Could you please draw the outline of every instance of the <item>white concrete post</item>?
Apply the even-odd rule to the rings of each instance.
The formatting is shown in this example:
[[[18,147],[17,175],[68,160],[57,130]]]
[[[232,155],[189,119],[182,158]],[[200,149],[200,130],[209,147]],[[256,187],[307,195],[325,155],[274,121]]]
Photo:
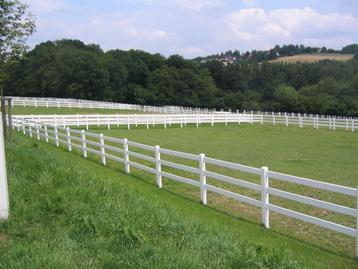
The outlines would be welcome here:
[[[72,151],[72,147],[70,133],[70,129],[68,126],[66,129],[66,135],[67,145],[68,151]]]
[[[85,158],[87,158],[87,150],[86,139],[85,130],[82,130],[81,133],[82,150],[82,156]]]
[[[8,194],[7,175],[6,166],[5,151],[4,140],[3,129],[2,116],[0,112],[0,219],[7,219],[9,215],[9,199]]]
[[[205,159],[205,154],[200,154],[199,157],[199,161],[200,179],[200,195],[202,204],[206,205],[207,203],[207,197],[206,180],[206,176],[205,172],[206,168]]]
[[[123,143],[124,157],[125,171],[128,175],[130,172],[129,158],[128,147],[128,141],[125,137],[125,139],[123,139]]]
[[[161,146],[157,145],[155,147],[155,155],[156,173],[156,182],[158,187],[161,188],[162,188],[162,180],[161,169],[161,165],[160,158],[161,160],[160,151],[160,147]]]
[[[269,210],[268,206],[269,202],[269,194],[268,190],[269,186],[269,178],[267,172],[268,172],[268,168],[266,167],[262,167],[261,170],[262,174],[261,175],[261,184],[262,188],[261,193],[261,203],[262,201],[261,210],[261,218],[262,224],[266,227],[264,228],[269,228]]]
[[[103,134],[100,134],[100,147],[101,157],[101,161],[103,165],[106,165],[105,147]]]

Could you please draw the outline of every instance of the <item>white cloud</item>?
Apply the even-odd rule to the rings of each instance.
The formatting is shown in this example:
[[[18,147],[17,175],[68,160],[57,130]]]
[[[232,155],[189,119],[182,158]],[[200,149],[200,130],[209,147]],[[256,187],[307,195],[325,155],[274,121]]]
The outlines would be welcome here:
[[[268,12],[260,8],[254,8],[242,9],[227,15],[225,20],[230,32],[235,39],[259,48],[266,48],[277,43],[304,43],[309,40],[314,45],[325,45],[332,40],[338,41],[343,40],[353,42],[352,36],[358,36],[358,19],[352,15],[335,13],[322,14],[308,7],[300,9],[295,8],[291,9],[277,9]]]
[[[56,11],[62,10],[66,10],[69,7],[65,1],[63,0],[24,0],[24,3],[28,4],[30,8],[31,11],[35,13],[35,15],[37,14]]]

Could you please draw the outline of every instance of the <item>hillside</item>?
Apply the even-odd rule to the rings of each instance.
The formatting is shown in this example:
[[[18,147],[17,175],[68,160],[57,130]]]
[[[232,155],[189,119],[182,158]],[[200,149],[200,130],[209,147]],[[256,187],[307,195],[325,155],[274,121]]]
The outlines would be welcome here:
[[[57,268],[295,268],[354,268],[355,260],[328,253],[312,246],[275,233],[268,232],[261,227],[202,206],[198,203],[163,190],[159,190],[142,176],[129,176],[48,145],[17,135],[14,143],[7,145],[7,153],[11,200],[11,216],[8,222],[0,224],[0,268],[23,268],[34,267]],[[315,259],[305,259],[309,255],[314,255]]]
[[[345,61],[351,60],[354,56],[354,54],[338,54],[322,53],[316,54],[318,53],[313,53],[311,54],[303,54],[290,56],[280,57],[274,60],[269,61],[272,62],[293,63],[299,62],[310,63],[312,63],[317,62],[323,60]]]

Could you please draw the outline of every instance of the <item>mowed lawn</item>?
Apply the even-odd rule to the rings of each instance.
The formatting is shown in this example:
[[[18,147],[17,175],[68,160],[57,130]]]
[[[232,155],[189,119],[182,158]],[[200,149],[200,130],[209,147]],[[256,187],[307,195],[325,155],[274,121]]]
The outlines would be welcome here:
[[[11,112],[15,115],[29,115],[33,114],[34,115],[38,114],[42,115],[65,114],[98,114],[96,113],[103,114],[131,114],[135,113],[140,114],[143,112],[137,111],[128,110],[108,109],[102,109],[80,108],[64,108],[48,107],[50,108],[43,107],[39,107],[25,106],[27,107],[19,106],[14,106]]]
[[[358,134],[341,130],[332,131],[325,129],[316,130],[312,128],[303,128],[265,125],[231,124],[227,127],[222,125],[193,127],[188,126],[181,129],[177,126],[172,126],[167,129],[157,126],[148,130],[143,127],[133,128],[128,130],[123,127],[118,129],[92,129],[92,131],[119,138],[126,138],[133,141],[196,154],[203,153],[207,156],[251,166],[258,167],[267,166],[270,170],[337,184],[353,187],[358,187]],[[313,244],[334,252],[354,256],[355,242],[353,238],[272,213],[271,224],[273,230]],[[356,208],[356,200],[352,197],[336,194],[307,187],[271,180],[271,186],[316,198]],[[224,212],[258,223],[260,219],[260,210],[242,203],[235,202],[218,195],[209,194],[209,205]],[[354,228],[356,224],[356,219],[328,211],[271,196],[271,202],[297,211],[340,223]],[[184,184],[165,180],[164,184],[167,189],[179,195],[196,201],[199,200],[199,190]],[[210,170],[258,183],[260,179],[247,174],[209,167]],[[260,200],[259,193],[253,193],[253,191],[241,188],[235,188],[231,185],[208,180],[214,184]],[[169,169],[167,171],[198,180],[198,176]],[[148,181],[154,183],[154,175],[149,175]],[[143,173],[133,168],[134,173],[143,174]]]
[[[119,171],[82,158],[77,155],[22,135],[17,133],[14,143],[7,143],[6,148],[11,211],[8,222],[0,222],[0,268],[276,268],[357,268],[358,264],[354,259],[328,252],[304,242],[265,229],[261,226],[202,205],[198,202],[186,199],[165,189],[159,191],[154,184],[148,184],[148,175],[128,176]]]

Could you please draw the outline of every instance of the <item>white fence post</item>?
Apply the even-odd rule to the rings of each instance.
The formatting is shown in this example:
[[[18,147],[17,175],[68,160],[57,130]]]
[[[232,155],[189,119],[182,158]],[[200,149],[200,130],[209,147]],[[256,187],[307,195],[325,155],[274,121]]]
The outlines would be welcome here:
[[[103,134],[100,134],[100,144],[101,160],[103,165],[106,165],[105,147]]]
[[[40,140],[40,135],[39,126],[40,125],[36,124],[36,134],[37,140]]]
[[[31,124],[33,123],[29,122],[29,134],[32,139],[33,136],[32,131],[32,127]]]
[[[7,219],[9,215],[9,199],[8,194],[7,175],[6,167],[5,150],[4,142],[3,129],[2,116],[0,112],[0,219]]]
[[[273,125],[276,125],[276,121],[275,114],[276,113],[272,112],[272,119]]]
[[[46,124],[44,125],[45,133],[45,141],[48,143],[49,142],[48,129]]]
[[[269,186],[269,180],[267,172],[268,172],[268,168],[266,167],[262,167],[261,170],[262,171],[261,178],[261,183],[262,187],[261,194],[261,201],[262,203],[261,208],[261,212],[262,224],[266,227],[264,228],[269,228],[269,210],[268,206],[269,202],[269,194],[268,190]]]
[[[160,150],[160,146],[158,145],[156,145],[155,148],[155,155],[156,173],[156,182],[158,187],[161,188],[162,188],[162,181],[161,168],[161,164],[160,160],[161,160]]]
[[[58,148],[59,146],[59,142],[58,129],[56,125],[54,128],[55,143]]]
[[[68,126],[66,129],[66,135],[67,145],[68,151],[72,151],[71,139],[70,134],[70,129]]]
[[[206,180],[206,176],[205,172],[206,168],[205,159],[205,154],[200,154],[199,157],[199,161],[200,179],[200,195],[202,204],[206,205],[207,203],[207,197]]]
[[[86,139],[85,130],[82,130],[81,133],[82,150],[82,154],[84,158],[87,158],[87,150]]]
[[[124,157],[125,171],[128,175],[130,172],[129,158],[128,147],[128,141],[125,137],[125,139],[123,139],[123,143]]]

